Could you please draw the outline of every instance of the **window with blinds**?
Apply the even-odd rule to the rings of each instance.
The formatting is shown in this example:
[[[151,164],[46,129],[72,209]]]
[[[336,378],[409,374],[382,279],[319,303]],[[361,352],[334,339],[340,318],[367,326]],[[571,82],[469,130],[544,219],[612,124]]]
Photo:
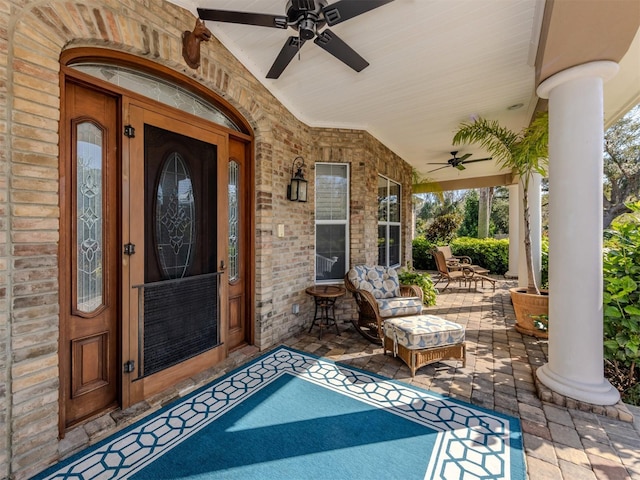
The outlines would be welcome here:
[[[348,266],[349,224],[349,164],[329,163],[316,163],[315,194],[316,259],[315,263],[316,283],[333,283],[343,279]]]

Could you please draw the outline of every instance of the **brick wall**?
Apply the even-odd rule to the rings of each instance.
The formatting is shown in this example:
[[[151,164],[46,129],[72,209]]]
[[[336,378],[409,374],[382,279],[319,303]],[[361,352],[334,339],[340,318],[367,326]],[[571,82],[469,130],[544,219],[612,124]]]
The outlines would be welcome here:
[[[378,207],[377,195],[378,189],[378,175],[383,175],[402,184],[402,204],[401,213],[403,246],[401,263],[405,264],[411,257],[411,167],[367,132],[341,129],[313,129],[311,133],[317,162],[349,163],[351,173],[350,196],[350,265],[363,264],[376,265],[378,257],[378,227],[377,223]],[[355,303],[349,295],[336,302],[336,315],[342,319],[356,318],[357,313]]]
[[[9,403],[10,399],[9,370],[10,365],[9,358],[11,332],[8,317],[8,244],[7,240],[8,224],[8,178],[7,174],[9,158],[8,127],[8,113],[7,102],[9,95],[9,82],[7,81],[9,40],[8,32],[12,5],[6,1],[0,0],[0,477],[6,477],[8,473],[9,457],[9,425],[10,421],[8,417],[10,410]]]
[[[58,459],[58,403],[59,381],[58,350],[58,258],[59,220],[58,124],[60,112],[59,56],[63,50],[80,46],[97,46],[134,54],[195,79],[229,101],[250,123],[255,133],[256,345],[265,348],[310,325],[313,302],[303,292],[314,280],[314,196],[307,204],[286,201],[286,190],[294,157],[302,154],[307,164],[305,173],[312,182],[314,161],[347,161],[352,165],[351,214],[351,263],[376,263],[377,213],[376,193],[378,172],[403,184],[404,255],[411,250],[408,230],[410,167],[366,132],[309,128],[285,109],[215,38],[202,45],[202,66],[196,71],[187,68],[181,57],[181,32],[194,26],[193,15],[176,6],[159,0],[111,0],[84,2],[0,0],[0,478],[26,478]],[[337,304],[342,316],[353,315],[353,303],[346,297]],[[275,235],[276,225],[285,224],[285,237]],[[301,313],[294,316],[291,312],[293,303],[301,304]]]

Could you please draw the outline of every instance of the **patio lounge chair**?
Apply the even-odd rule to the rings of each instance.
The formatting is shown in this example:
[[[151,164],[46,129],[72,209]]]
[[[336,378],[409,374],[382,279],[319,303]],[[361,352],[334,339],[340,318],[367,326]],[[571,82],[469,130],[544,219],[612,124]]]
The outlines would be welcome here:
[[[437,285],[440,281],[447,280],[447,283],[442,290],[446,289],[452,281],[457,281],[461,285],[463,281],[465,285],[469,284],[470,289],[472,281],[477,289],[477,282],[481,282],[481,285],[484,286],[484,281],[491,283],[495,292],[495,280],[478,272],[488,272],[488,270],[467,263],[461,264],[451,264],[446,261],[445,255],[441,250],[435,249],[433,253],[439,277],[435,284]]]
[[[379,266],[357,265],[350,269],[344,279],[345,288],[352,293],[356,302],[358,311],[358,318],[352,321],[357,331],[370,341],[376,343],[380,343],[383,337],[382,326],[385,318],[418,315],[422,312],[423,292],[417,285],[400,285],[396,269]]]
[[[435,246],[436,250],[441,251],[444,255],[446,261],[448,265],[467,264],[471,265],[472,261],[469,256],[454,256],[449,245],[444,246]]]

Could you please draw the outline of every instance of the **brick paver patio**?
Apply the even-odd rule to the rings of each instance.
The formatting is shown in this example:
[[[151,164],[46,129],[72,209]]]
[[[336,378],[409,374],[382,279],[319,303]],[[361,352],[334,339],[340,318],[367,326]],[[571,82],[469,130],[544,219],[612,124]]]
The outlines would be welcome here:
[[[467,342],[467,363],[465,368],[455,368],[456,362],[445,362],[428,365],[417,372],[416,377],[412,379],[408,368],[401,360],[382,354],[382,349],[363,340],[353,328],[347,328],[340,337],[325,335],[320,343],[314,333],[299,336],[286,343],[292,347],[317,354],[466,401],[518,417],[522,424],[529,480],[546,479],[640,479],[640,409],[631,409],[635,417],[635,423],[629,423],[594,414],[543,403],[538,398],[533,378],[533,370],[546,362],[547,341],[520,334],[513,327],[515,319],[508,291],[513,282],[501,281],[494,293],[490,288],[470,291],[455,286],[438,295],[437,306],[427,309],[432,313],[466,326]]]
[[[513,327],[515,320],[507,289],[514,283],[500,280],[495,292],[490,288],[471,291],[455,286],[438,295],[437,306],[429,308],[428,312],[465,325],[467,338],[467,362],[465,368],[456,368],[457,363],[451,361],[433,364],[420,368],[412,380],[408,367],[398,358],[383,354],[381,347],[367,341],[346,321],[340,323],[341,336],[328,329],[319,341],[317,330],[297,335],[284,342],[288,346],[354,366],[478,405],[518,417],[522,424],[529,480],[563,479],[568,480],[595,479],[640,479],[640,408],[630,407],[636,421],[631,423],[574,409],[544,403],[538,398],[533,378],[533,370],[546,362],[547,341],[521,335]],[[221,365],[168,391],[147,403],[137,405],[126,411],[106,415],[70,432],[61,444],[61,454],[69,454],[131,422],[249,360],[260,353],[253,347],[247,347],[234,353]]]
[[[631,408],[636,423],[625,422],[594,414],[541,402],[537,395],[533,377],[533,370],[546,362],[548,342],[518,333],[513,327],[515,319],[508,292],[514,282],[500,281],[494,293],[491,288],[472,290],[453,286],[438,296],[437,305],[427,311],[466,326],[467,362],[465,368],[456,368],[457,362],[441,362],[421,368],[412,380],[408,366],[399,359],[382,353],[382,348],[363,339],[353,328],[345,324],[341,336],[324,334],[320,342],[316,332],[297,336],[285,343],[292,347],[319,355],[456,398],[521,418],[529,480],[556,479],[574,480],[585,479],[640,479],[640,409]]]

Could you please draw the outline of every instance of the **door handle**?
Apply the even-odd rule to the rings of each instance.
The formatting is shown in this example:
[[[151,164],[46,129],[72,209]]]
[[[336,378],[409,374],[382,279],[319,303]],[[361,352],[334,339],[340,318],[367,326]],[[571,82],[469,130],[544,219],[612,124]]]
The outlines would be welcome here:
[[[224,271],[226,268],[226,266],[224,260],[221,260],[220,263],[220,271]]]

